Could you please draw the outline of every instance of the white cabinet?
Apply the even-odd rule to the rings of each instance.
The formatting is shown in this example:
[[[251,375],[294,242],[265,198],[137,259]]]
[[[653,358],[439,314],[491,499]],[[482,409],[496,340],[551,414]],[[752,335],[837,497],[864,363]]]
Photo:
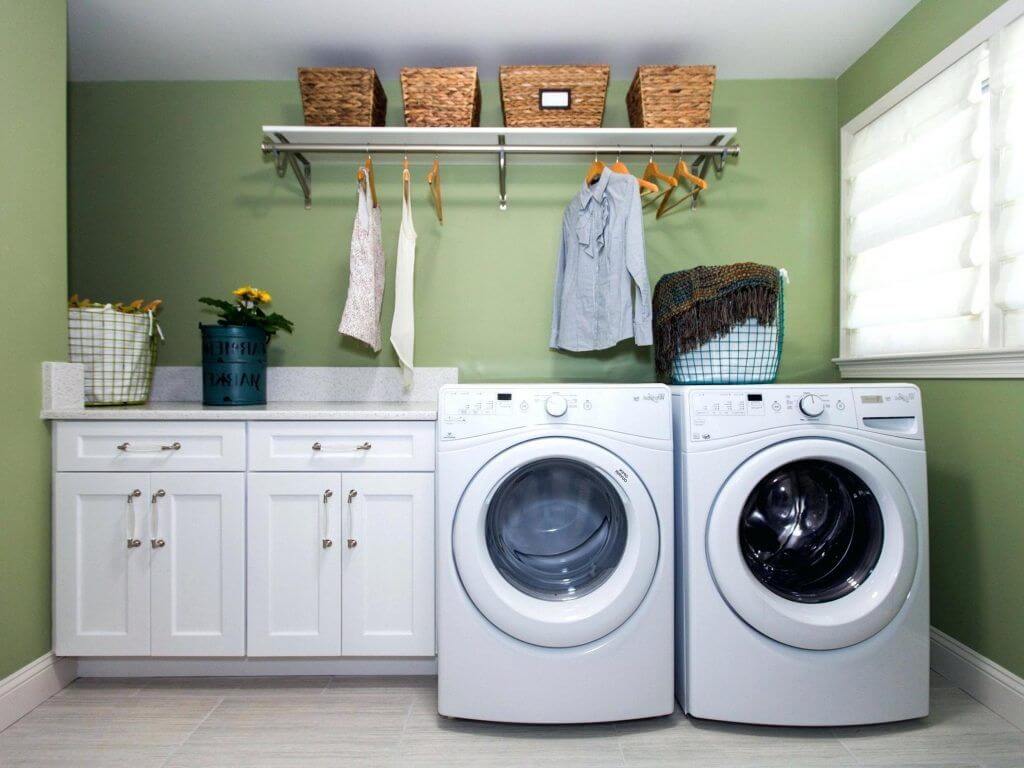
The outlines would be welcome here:
[[[144,542],[150,478],[145,473],[61,474],[57,476],[54,495],[54,648],[56,655],[149,655],[150,645],[149,542]]]
[[[344,473],[342,477],[343,518],[342,529],[346,545],[342,555],[342,654],[348,656],[433,656],[435,652],[434,626],[434,477],[432,473]]]
[[[58,655],[136,655],[211,656],[244,654],[244,486],[242,473],[92,473],[58,472],[54,497],[55,651]]]
[[[248,480],[248,651],[250,656],[338,656],[341,651],[341,567],[340,514],[341,476],[335,473],[250,473]]]
[[[193,473],[167,473],[150,475],[151,501],[149,538],[143,545],[151,549],[150,592],[151,655],[159,656],[242,656],[245,652],[245,483],[243,474]]]

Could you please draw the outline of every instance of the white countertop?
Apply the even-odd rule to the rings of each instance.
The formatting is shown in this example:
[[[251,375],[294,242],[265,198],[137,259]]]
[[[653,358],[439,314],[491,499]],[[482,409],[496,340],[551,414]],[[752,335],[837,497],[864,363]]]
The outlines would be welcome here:
[[[279,420],[316,420],[320,421],[379,420],[436,421],[437,405],[434,401],[418,402],[303,402],[273,401],[263,406],[205,406],[196,402],[176,402],[154,401],[145,405],[133,406],[101,406],[43,410],[41,414],[42,419],[59,420],[133,420],[156,421],[193,420],[214,421]]]

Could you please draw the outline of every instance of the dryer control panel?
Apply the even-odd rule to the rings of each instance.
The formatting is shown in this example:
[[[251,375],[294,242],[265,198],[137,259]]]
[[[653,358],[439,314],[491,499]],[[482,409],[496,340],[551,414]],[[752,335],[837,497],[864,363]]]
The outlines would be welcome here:
[[[533,385],[459,385],[443,387],[439,395],[438,439],[443,442],[490,434],[523,427],[559,424],[588,427],[655,439],[671,440],[671,400],[668,388],[661,385],[603,385],[581,386]]]
[[[745,388],[717,387],[710,388],[696,387],[675,388],[674,397],[686,401],[675,405],[684,407],[683,433],[687,443],[699,443],[788,426],[836,426],[916,438],[923,438],[920,393],[914,386],[861,386],[821,385],[802,388],[778,385]]]

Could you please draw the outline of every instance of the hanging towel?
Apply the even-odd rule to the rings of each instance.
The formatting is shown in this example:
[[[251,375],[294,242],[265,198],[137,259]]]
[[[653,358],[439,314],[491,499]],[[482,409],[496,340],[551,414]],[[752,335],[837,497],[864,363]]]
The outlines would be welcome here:
[[[358,204],[353,229],[350,250],[350,273],[347,297],[338,332],[368,344],[376,353],[381,350],[380,318],[385,279],[381,226],[382,222],[381,209],[373,206],[367,189],[357,183]]]
[[[406,389],[411,388],[414,374],[414,287],[416,233],[413,224],[407,182],[403,182],[403,199],[402,216],[397,249],[395,288],[395,305],[390,340],[398,356],[403,372],[403,378]]]

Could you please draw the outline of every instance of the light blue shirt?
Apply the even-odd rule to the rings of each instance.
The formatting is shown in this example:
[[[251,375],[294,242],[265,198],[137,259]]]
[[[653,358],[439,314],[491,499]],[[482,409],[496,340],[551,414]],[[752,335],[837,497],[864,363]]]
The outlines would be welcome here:
[[[633,175],[615,173],[606,168],[594,184],[584,186],[564,211],[562,240],[556,272],[550,347],[573,351],[605,350],[632,336],[641,347],[652,344],[651,295],[646,263],[641,204],[637,180]]]

